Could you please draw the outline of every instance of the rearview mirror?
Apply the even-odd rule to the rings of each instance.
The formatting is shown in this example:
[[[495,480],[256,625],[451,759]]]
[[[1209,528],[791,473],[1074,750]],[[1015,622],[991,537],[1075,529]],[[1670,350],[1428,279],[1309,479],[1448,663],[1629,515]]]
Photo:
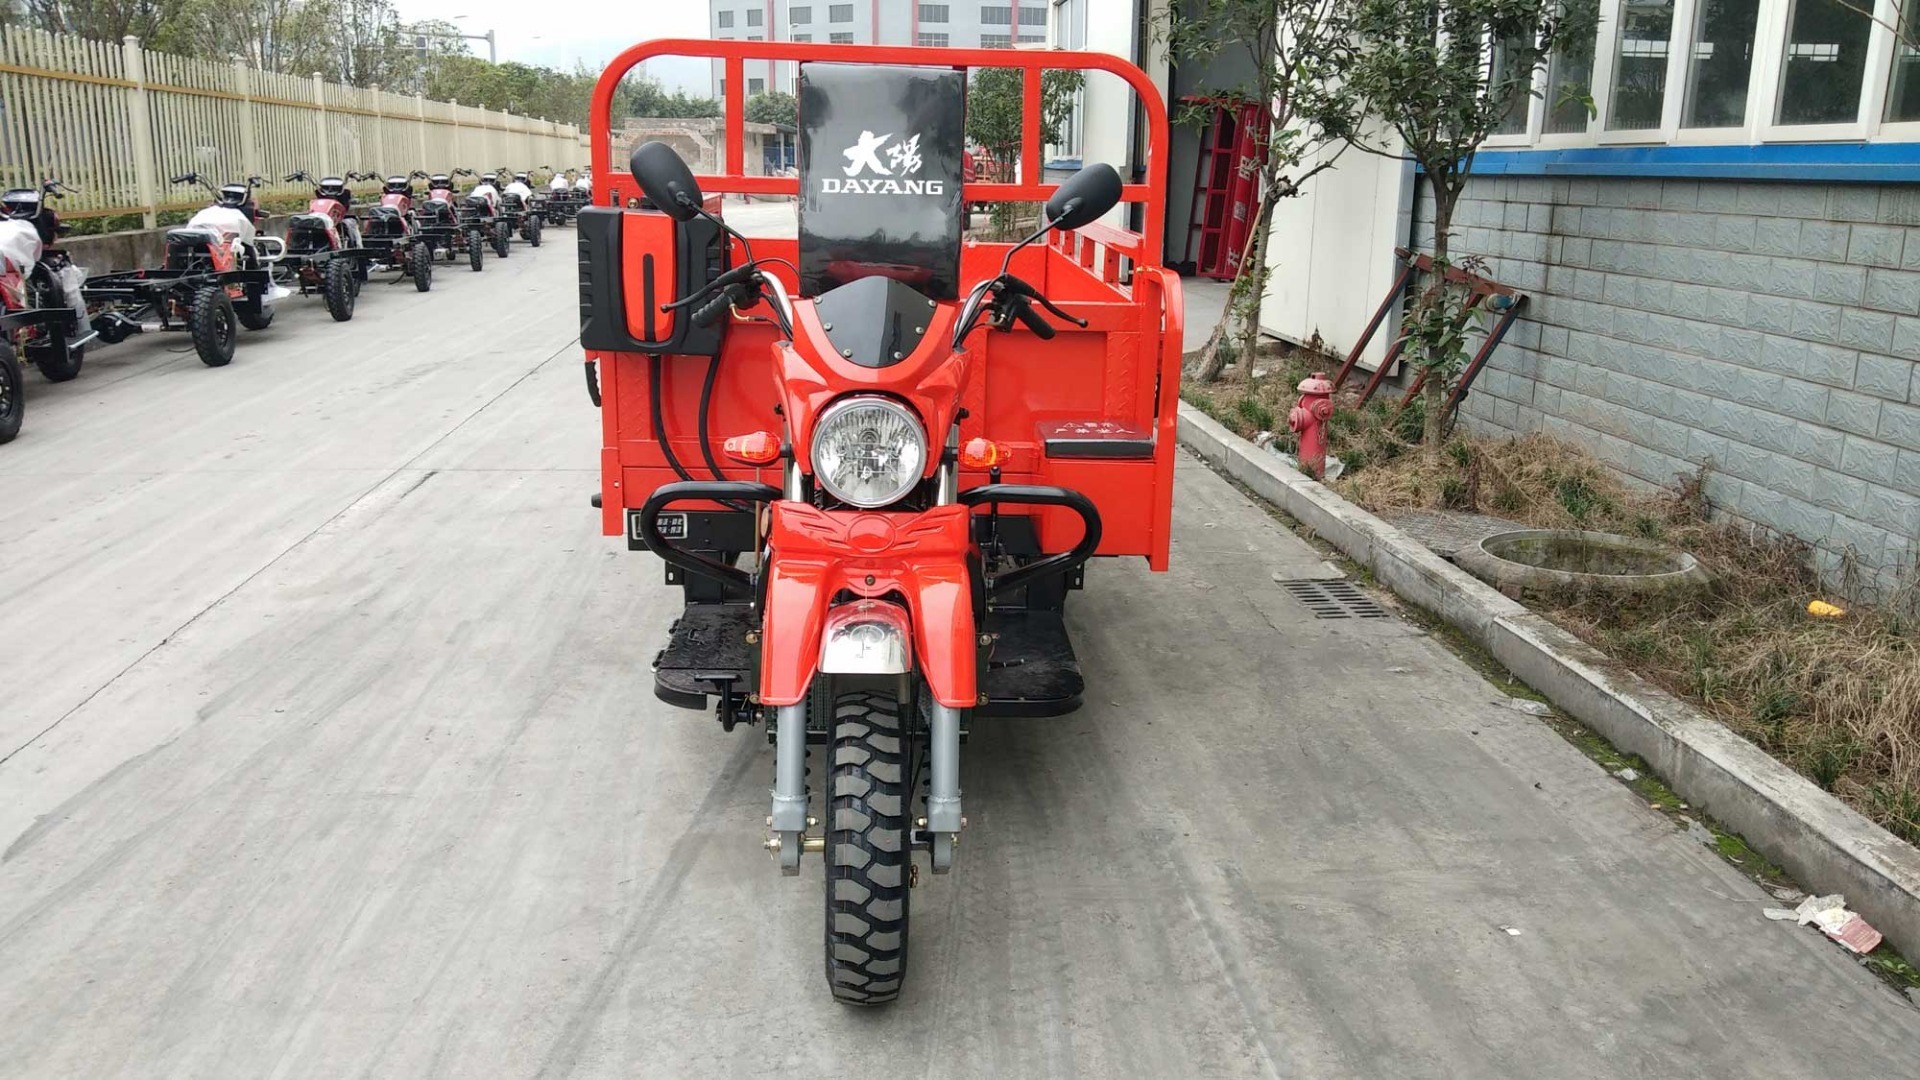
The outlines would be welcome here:
[[[1061,184],[1044,207],[1049,228],[1061,230],[1078,229],[1102,217],[1120,202],[1123,187],[1121,177],[1111,165],[1096,163],[1085,167]]]
[[[634,150],[630,159],[630,171],[647,197],[658,209],[679,221],[687,221],[697,216],[702,208],[703,199],[693,174],[681,157],[666,143],[651,140]]]

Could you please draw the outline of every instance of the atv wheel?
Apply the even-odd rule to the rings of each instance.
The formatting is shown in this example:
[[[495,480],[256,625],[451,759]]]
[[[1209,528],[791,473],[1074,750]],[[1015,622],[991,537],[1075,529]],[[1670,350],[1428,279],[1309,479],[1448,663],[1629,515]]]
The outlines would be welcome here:
[[[510,249],[510,231],[503,228],[496,227],[493,236],[493,244],[496,254],[502,258],[508,257]]]
[[[212,367],[226,366],[234,356],[237,320],[231,301],[223,288],[210,285],[197,289],[193,296],[189,313],[188,324],[195,349],[205,365]]]
[[[48,381],[57,383],[73,380],[80,373],[83,361],[84,347],[68,347],[64,332],[52,331],[49,335],[50,341],[43,345],[30,345],[26,347],[27,357]]]
[[[415,248],[411,259],[414,281],[417,291],[424,293],[430,291],[432,283],[433,269],[433,263],[430,252],[423,255],[420,249]]]
[[[324,273],[324,292],[327,309],[334,320],[342,322],[352,320],[357,297],[357,283],[354,279],[354,268],[350,260],[335,258],[327,262]]]
[[[888,694],[862,692],[843,694],[834,700],[825,849],[825,962],[827,979],[834,998],[847,1004],[878,1005],[895,1001],[903,983],[907,953],[910,859],[908,814],[913,793],[912,747],[904,708]]]
[[[531,247],[538,248],[542,245],[543,222],[539,217],[531,218],[529,224],[530,233],[529,242]]]
[[[253,297],[234,308],[240,325],[250,331],[262,331],[270,328],[275,316],[275,309],[261,297]]]
[[[23,371],[10,346],[0,340],[0,445],[12,441],[17,435],[21,427],[24,415],[24,386]]]
[[[468,232],[467,237],[470,268],[477,272],[483,268],[485,244],[481,230],[473,229]]]

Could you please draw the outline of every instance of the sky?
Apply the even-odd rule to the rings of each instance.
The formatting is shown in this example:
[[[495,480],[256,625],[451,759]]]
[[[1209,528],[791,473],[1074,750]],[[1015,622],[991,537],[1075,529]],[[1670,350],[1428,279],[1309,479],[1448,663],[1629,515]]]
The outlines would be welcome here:
[[[566,69],[581,64],[598,71],[616,54],[639,41],[662,37],[707,37],[707,4],[702,0],[630,0],[625,4],[563,4],[559,12],[544,12],[539,4],[501,0],[393,0],[404,20],[442,19],[455,22],[469,33],[495,32],[499,59]],[[662,58],[647,65],[649,72],[672,88],[708,92],[708,64],[704,61]],[[468,43],[473,54],[485,58],[487,47],[483,40]]]

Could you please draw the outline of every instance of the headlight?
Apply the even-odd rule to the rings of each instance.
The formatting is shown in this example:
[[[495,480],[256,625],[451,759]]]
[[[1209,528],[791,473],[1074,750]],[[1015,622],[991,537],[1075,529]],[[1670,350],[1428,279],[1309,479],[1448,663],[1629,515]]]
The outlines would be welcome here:
[[[866,396],[843,399],[830,406],[822,415],[815,428],[811,457],[817,481],[836,499],[860,508],[876,508],[899,501],[923,478],[928,444],[922,425],[909,409],[889,399]]]

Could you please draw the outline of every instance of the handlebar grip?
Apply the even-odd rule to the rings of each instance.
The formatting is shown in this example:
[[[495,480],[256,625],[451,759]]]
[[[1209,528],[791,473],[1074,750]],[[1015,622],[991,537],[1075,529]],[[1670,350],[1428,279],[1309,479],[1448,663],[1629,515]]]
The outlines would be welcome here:
[[[1055,327],[1023,300],[1016,300],[1012,305],[1012,314],[1041,340],[1052,340],[1056,335],[1057,331]]]
[[[193,182],[196,178],[193,173],[188,173],[175,176],[170,179],[170,183],[177,184]]]
[[[730,289],[722,291],[710,301],[696,311],[692,318],[695,326],[705,328],[722,318],[732,307],[734,300]]]

